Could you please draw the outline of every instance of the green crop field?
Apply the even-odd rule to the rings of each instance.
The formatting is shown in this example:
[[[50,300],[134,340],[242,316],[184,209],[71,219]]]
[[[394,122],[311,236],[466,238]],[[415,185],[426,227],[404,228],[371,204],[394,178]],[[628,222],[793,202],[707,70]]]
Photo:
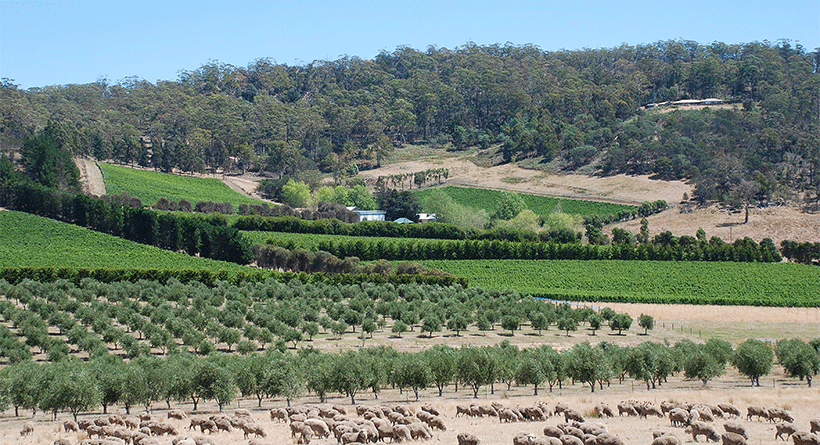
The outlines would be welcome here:
[[[217,178],[200,178],[134,169],[126,167],[101,163],[100,167],[103,173],[108,195],[114,195],[126,191],[133,196],[138,198],[146,205],[154,205],[160,197],[164,197],[172,201],[187,200],[194,204],[199,201],[231,202],[236,210],[240,203],[259,204],[263,202],[245,196],[233,190]]]
[[[183,253],[177,253],[141,244],[76,226],[29,214],[9,211],[0,211],[0,267],[48,267],[103,268],[168,269],[248,270],[246,267],[231,263],[190,256]]]
[[[625,205],[593,201],[575,200],[519,193],[528,208],[538,215],[546,215],[554,211],[559,203],[563,213],[585,216],[594,214],[605,215],[617,214],[622,211],[637,211],[637,207]],[[412,192],[422,203],[435,190],[442,190],[457,203],[473,209],[477,211],[483,209],[490,215],[494,214],[501,191],[451,186],[438,189],[428,189]]]
[[[425,266],[468,278],[470,285],[481,288],[514,289],[521,293],[540,295],[577,301],[584,300],[623,302],[707,304],[775,306],[820,306],[820,272],[817,267],[790,263],[674,262],[608,260],[604,261],[551,260],[464,260],[460,261],[419,261]]]
[[[316,250],[320,241],[347,241],[361,239],[361,237],[340,235],[310,234],[276,232],[254,231],[241,231],[242,234],[254,244],[265,244],[267,240],[272,239],[277,245],[281,245],[292,242],[293,248],[301,248],[309,250]],[[373,237],[367,237],[367,242],[375,242],[379,241],[394,242],[398,240],[405,241],[429,242],[432,239],[418,238]]]

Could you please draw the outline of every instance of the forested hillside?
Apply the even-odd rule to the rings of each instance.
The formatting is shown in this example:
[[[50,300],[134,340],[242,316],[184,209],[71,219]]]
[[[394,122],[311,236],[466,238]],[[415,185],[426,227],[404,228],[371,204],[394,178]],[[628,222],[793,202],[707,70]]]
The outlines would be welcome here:
[[[430,47],[423,51],[403,46],[369,60],[350,57],[292,66],[261,58],[242,68],[213,61],[193,70],[182,70],[178,79],[150,82],[137,77],[79,85],[47,86],[22,91],[6,78],[0,90],[0,136],[4,150],[19,148],[24,138],[35,136],[48,126],[58,145],[73,154],[151,166],[159,170],[262,169],[277,175],[297,176],[307,171],[335,172],[342,176],[379,163],[386,156],[408,144],[425,143],[459,149],[469,146],[500,146],[497,162],[536,158],[569,171],[591,163],[603,173],[654,173],[663,178],[696,180],[698,200],[722,199],[741,203],[772,198],[817,203],[820,180],[816,172],[820,159],[820,53],[785,41],[732,44],[676,40],[604,49],[545,51],[530,45],[497,44],[483,47],[470,43],[453,49]],[[645,109],[646,105],[667,100],[717,98],[735,106],[699,109]]]

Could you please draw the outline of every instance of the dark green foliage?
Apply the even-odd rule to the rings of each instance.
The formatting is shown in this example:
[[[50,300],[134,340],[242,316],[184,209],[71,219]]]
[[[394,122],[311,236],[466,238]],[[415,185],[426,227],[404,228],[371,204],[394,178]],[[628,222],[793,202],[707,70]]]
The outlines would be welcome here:
[[[820,370],[820,354],[810,345],[799,339],[792,339],[790,340],[782,340],[778,342],[775,350],[778,361],[790,376],[802,379],[806,379],[808,387],[811,387],[813,378]]]
[[[32,138],[25,140],[21,149],[22,163],[30,177],[43,186],[63,190],[79,191],[81,187],[79,180],[80,174],[69,153],[66,149],[61,148],[49,132],[46,131]]]
[[[760,386],[759,378],[770,373],[773,362],[774,354],[771,348],[765,343],[761,341],[753,339],[749,339],[742,343],[736,348],[735,352],[730,361],[732,365],[736,367],[740,373],[750,378],[753,386]]]
[[[633,319],[627,314],[618,314],[609,320],[609,326],[612,331],[617,330],[619,335],[621,335],[623,330],[628,330],[631,326]]]

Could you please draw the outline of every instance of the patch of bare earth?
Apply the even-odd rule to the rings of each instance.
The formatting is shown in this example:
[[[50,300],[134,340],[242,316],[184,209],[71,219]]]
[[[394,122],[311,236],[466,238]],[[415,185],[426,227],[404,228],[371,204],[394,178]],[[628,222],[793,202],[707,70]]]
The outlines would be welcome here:
[[[96,161],[84,157],[82,158],[74,158],[74,161],[80,172],[81,178],[81,182],[83,185],[84,193],[95,196],[102,196],[106,194],[106,190],[103,175]]]
[[[716,235],[728,243],[741,238],[749,237],[759,242],[765,238],[771,238],[778,247],[782,240],[792,240],[802,242],[820,242],[820,214],[804,213],[792,207],[782,206],[750,209],[749,222],[744,224],[745,213],[732,213],[715,205],[703,208],[696,208],[690,213],[681,213],[680,207],[674,207],[655,215],[648,217],[650,237],[668,230],[677,236],[687,235],[694,236],[699,228],[703,228],[708,238]],[[640,219],[614,225],[638,234],[640,228]]]

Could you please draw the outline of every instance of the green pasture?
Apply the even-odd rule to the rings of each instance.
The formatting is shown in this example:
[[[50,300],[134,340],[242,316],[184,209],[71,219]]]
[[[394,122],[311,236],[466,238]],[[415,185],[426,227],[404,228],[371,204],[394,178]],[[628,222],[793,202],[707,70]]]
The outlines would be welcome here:
[[[817,267],[790,263],[681,262],[665,261],[634,261],[612,260],[596,261],[562,260],[458,260],[454,261],[418,261],[429,268],[437,268],[449,273],[468,278],[470,286],[489,289],[513,289],[521,293],[539,295],[557,299],[620,302],[706,304],[772,306],[820,306],[820,273]]]
[[[135,169],[122,166],[100,163],[103,174],[108,195],[115,195],[124,191],[141,200],[144,205],[153,206],[159,198],[164,197],[172,201],[187,200],[194,204],[200,201],[229,202],[233,204],[235,211],[240,203],[259,204],[263,202],[245,196],[233,190],[217,178],[202,178]]]
[[[48,267],[103,268],[168,269],[248,270],[246,267],[231,263],[190,256],[183,253],[177,253],[141,244],[69,224],[25,213],[9,211],[0,211],[0,267]]]
[[[616,214],[622,211],[636,211],[637,207],[633,206],[602,202],[582,200],[576,200],[528,194],[518,193],[530,210],[539,215],[547,215],[555,211],[559,204],[563,213],[583,216],[594,215],[609,215]],[[429,197],[433,190],[442,190],[457,203],[477,211],[483,209],[491,216],[495,211],[497,203],[501,195],[501,191],[453,186],[448,186],[443,188],[418,190],[412,192],[421,203]]]

